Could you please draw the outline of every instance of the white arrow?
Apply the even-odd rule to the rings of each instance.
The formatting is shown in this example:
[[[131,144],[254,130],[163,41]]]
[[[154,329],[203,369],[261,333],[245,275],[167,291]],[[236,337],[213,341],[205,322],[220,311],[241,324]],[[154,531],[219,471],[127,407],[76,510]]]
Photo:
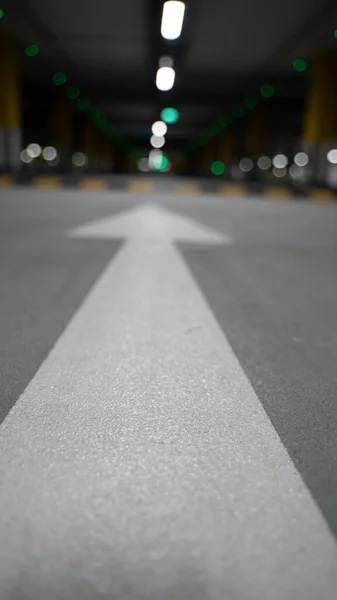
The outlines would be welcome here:
[[[145,206],[134,209],[131,209],[116,216],[95,221],[81,227],[77,227],[69,232],[70,237],[104,238],[131,239],[174,241],[180,241],[201,243],[224,244],[231,243],[230,237],[226,235],[218,233],[202,225],[195,223],[189,219],[171,212],[161,207],[151,206]]]
[[[177,249],[170,242],[178,237],[173,222],[194,241],[207,241],[205,229],[156,209],[150,242],[146,238],[148,209],[141,209],[75,230],[73,234],[133,235],[102,275],[3,424],[0,439],[0,596],[2,600],[12,598],[60,600],[67,598],[167,598],[281,600],[287,598],[333,600],[337,586],[337,555],[335,543],[322,517],[287,454],[244,373]]]

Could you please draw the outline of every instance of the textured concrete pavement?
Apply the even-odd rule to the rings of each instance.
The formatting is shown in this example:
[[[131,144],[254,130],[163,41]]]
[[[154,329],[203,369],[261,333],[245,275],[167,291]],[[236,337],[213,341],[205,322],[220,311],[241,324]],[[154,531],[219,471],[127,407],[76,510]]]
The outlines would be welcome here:
[[[1,391],[3,416],[31,381],[0,430],[1,460],[1,598],[213,598],[335,598],[337,471],[335,431],[336,422],[337,304],[336,264],[337,252],[337,207],[205,198],[173,198],[164,194],[156,199],[157,207],[177,223],[182,215],[191,229],[188,244],[181,234],[175,244],[140,240],[121,246],[122,240],[69,238],[65,232],[120,213],[148,202],[146,197],[117,194],[9,193],[1,198],[1,323],[7,332],[1,343]],[[207,245],[192,235],[199,227],[233,243]],[[162,231],[172,239],[174,226],[165,224]],[[9,368],[16,376],[2,379]]]

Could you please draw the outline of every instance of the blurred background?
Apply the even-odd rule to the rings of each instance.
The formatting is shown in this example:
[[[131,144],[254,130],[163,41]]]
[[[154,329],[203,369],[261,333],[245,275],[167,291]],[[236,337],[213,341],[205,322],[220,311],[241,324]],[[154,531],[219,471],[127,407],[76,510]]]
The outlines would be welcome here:
[[[335,0],[238,0],[231,2],[216,0],[187,0],[183,2],[155,0],[97,0],[93,3],[76,0],[4,0],[0,8],[0,169],[4,175],[12,173],[18,181],[26,181],[40,173],[59,173],[79,176],[83,173],[117,174],[135,173],[160,177],[168,173],[236,182],[278,182],[302,189],[312,184],[337,189],[337,4]]]

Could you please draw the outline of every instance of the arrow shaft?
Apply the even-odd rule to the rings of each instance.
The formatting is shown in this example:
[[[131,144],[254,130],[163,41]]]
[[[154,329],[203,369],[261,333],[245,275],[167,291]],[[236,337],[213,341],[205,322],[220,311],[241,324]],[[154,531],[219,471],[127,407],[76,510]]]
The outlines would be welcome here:
[[[336,549],[327,527],[277,436],[260,403],[177,249],[165,242],[132,241],[124,245],[115,259],[111,262],[3,424],[0,443],[1,516],[0,597],[15,584],[16,593],[26,598],[40,598],[36,590],[43,590],[46,598],[63,598],[83,580],[93,593],[116,592],[127,582],[135,590],[134,597],[156,597],[156,589],[177,585],[177,590],[192,577],[197,591],[212,589],[211,597],[221,600],[227,595],[254,600],[291,598],[333,598],[329,591],[337,586]],[[29,569],[29,582],[23,575]]]

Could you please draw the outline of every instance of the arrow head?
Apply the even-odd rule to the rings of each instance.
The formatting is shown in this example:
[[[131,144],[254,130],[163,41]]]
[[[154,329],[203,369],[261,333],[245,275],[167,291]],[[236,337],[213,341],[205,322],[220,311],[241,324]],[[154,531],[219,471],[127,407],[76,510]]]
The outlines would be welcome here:
[[[121,212],[117,215],[94,221],[82,226],[77,227],[68,231],[68,236],[74,238],[115,239],[154,240],[217,244],[230,244],[231,240],[227,235],[220,233],[183,216],[173,213],[162,207],[152,206],[142,206]]]

